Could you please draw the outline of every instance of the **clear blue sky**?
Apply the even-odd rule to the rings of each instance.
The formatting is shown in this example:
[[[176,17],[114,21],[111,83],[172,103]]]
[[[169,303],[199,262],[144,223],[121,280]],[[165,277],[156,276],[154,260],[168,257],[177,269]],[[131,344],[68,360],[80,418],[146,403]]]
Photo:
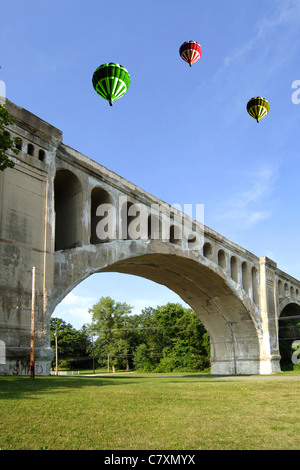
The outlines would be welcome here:
[[[300,22],[300,4],[299,0],[151,0],[110,1],[88,0],[11,0],[1,4],[1,44],[0,79],[5,81],[7,98],[37,115],[63,131],[63,141],[67,144],[170,204],[205,204],[205,224],[258,256],[267,256],[277,262],[279,268],[300,279],[299,241],[300,105],[292,103],[292,83],[300,78],[299,60],[300,54],[299,28]],[[155,306],[177,298],[170,291],[136,277],[101,274],[92,277],[80,285],[57,310],[66,313],[64,319],[79,328],[87,319],[86,308],[105,295],[127,302],[139,309],[149,305]],[[100,64],[112,61],[124,65],[132,76],[128,93],[111,107],[94,92],[91,82],[93,72]],[[252,96],[264,96],[270,104],[270,114],[258,124],[246,113],[246,103]],[[179,46],[186,40],[196,40],[203,46],[203,56],[191,69],[179,56]]]

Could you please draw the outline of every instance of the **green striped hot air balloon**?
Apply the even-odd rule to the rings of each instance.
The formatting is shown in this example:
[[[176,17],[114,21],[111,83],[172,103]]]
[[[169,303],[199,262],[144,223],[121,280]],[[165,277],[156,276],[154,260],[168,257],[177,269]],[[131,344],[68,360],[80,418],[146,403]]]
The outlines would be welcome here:
[[[130,83],[130,76],[128,72],[125,67],[116,63],[106,63],[99,66],[94,72],[92,80],[93,86],[96,92],[102,97],[108,101],[112,107],[114,101],[122,97],[127,91],[129,87]]]
[[[247,104],[247,111],[251,117],[253,117],[257,122],[268,114],[270,107],[268,102],[265,98],[259,97],[255,97],[251,99],[250,99],[248,103]]]

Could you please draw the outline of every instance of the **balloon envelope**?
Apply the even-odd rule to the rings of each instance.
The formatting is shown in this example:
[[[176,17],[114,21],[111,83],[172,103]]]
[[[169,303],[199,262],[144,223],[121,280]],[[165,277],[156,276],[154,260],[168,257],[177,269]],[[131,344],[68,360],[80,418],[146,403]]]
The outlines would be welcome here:
[[[202,48],[198,42],[194,41],[186,41],[180,46],[179,53],[181,57],[184,61],[188,62],[191,67],[193,63],[194,63],[199,60],[202,54]]]
[[[113,102],[117,99],[121,98],[127,91],[129,87],[131,79],[129,74],[126,68],[116,63],[106,63],[99,66],[95,71],[93,75],[92,81],[94,89],[100,96],[109,101],[109,103],[112,107]]]
[[[265,98],[259,97],[255,97],[251,99],[250,99],[248,103],[247,104],[247,111],[251,117],[253,117],[257,122],[268,114],[270,107],[268,102]]]

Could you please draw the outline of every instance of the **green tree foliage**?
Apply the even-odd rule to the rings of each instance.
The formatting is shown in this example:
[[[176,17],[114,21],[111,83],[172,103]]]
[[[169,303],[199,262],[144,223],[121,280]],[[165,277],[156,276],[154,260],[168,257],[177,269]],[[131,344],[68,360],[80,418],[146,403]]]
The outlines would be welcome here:
[[[88,325],[83,327],[80,332],[76,332],[71,325],[55,318],[51,320],[51,334],[52,344],[54,344],[53,330],[58,330],[58,338],[59,358],[72,358],[72,365],[79,356],[92,358],[92,344],[97,367],[107,367],[111,370],[132,368],[144,372],[199,371],[209,369],[210,345],[210,338],[204,327],[192,309],[186,308],[179,304],[168,303],[155,309],[151,307],[145,309],[139,314],[132,315],[132,307],[126,303],[116,302],[109,297],[102,297],[89,311],[92,317],[92,322]]]
[[[0,103],[0,170],[3,171],[7,168],[13,168],[15,164],[6,154],[7,150],[12,150],[16,154],[20,153],[17,147],[20,142],[19,138],[15,137],[12,139],[7,134],[4,127],[14,123],[15,119],[10,115],[4,106]]]
[[[89,344],[89,336],[83,331],[79,331],[73,328],[71,324],[65,322],[58,318],[51,318],[50,323],[50,336],[51,346],[55,351],[55,331],[57,334],[57,341],[59,364],[60,367],[66,367],[73,368],[83,366],[82,360],[87,357],[87,348]],[[54,367],[55,361],[55,357],[52,363],[52,367]]]
[[[142,372],[149,372],[154,370],[156,366],[155,361],[155,356],[152,355],[150,349],[148,345],[144,343],[140,344],[139,344],[135,350],[134,358],[133,360],[134,368]]]
[[[155,308],[149,307],[142,311],[142,313],[136,316],[136,321],[138,336],[138,347],[133,351],[134,355],[134,367],[139,370],[147,372],[147,371],[154,371],[162,355],[162,348],[164,336],[163,330],[159,327],[157,319],[155,316]],[[141,351],[145,351],[145,357],[140,362],[141,355]],[[144,346],[141,349],[140,346]]]
[[[116,368],[123,368],[126,364],[126,369],[130,369],[129,358],[132,340],[130,333],[132,329],[132,319],[130,315],[132,307],[126,303],[116,302],[109,297],[102,297],[98,303],[94,305],[89,311],[92,316],[92,322],[89,328],[98,337],[95,343],[95,354],[98,358],[98,364],[103,366],[107,357],[109,361],[109,366],[112,366],[113,370]]]
[[[179,304],[168,303],[167,305],[157,308],[154,313],[154,320],[158,327],[158,332],[162,336],[161,348],[162,357],[159,362],[156,369],[159,372],[168,372],[178,370],[203,370],[209,367],[209,361],[210,343],[208,334],[200,321],[192,309],[184,308]]]
[[[155,309],[148,307],[138,315],[131,315],[131,307],[125,303],[116,302],[109,297],[104,297],[89,310],[92,315],[91,329],[98,337],[95,346],[95,355],[99,358],[98,363],[104,366],[108,357],[111,367],[128,369],[133,366],[136,370],[146,371],[168,372],[178,370],[203,370],[209,367],[210,342],[208,334],[193,310],[184,308],[179,304],[170,303]]]

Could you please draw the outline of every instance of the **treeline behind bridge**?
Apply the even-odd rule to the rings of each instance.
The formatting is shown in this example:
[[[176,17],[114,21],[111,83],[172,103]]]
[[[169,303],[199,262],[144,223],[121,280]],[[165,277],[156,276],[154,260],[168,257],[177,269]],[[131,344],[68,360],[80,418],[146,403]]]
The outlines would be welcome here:
[[[108,370],[135,370],[143,372],[202,371],[209,370],[210,364],[210,338],[205,328],[192,309],[185,308],[180,304],[169,303],[156,308],[148,307],[139,314],[132,314],[132,307],[124,302],[116,302],[109,297],[102,297],[89,311],[91,315],[91,323],[82,327],[80,331],[58,318],[51,318],[51,345],[56,351],[55,332],[57,336],[57,354],[59,368],[76,369],[93,369],[104,368]],[[55,356],[51,366],[55,367]]]

